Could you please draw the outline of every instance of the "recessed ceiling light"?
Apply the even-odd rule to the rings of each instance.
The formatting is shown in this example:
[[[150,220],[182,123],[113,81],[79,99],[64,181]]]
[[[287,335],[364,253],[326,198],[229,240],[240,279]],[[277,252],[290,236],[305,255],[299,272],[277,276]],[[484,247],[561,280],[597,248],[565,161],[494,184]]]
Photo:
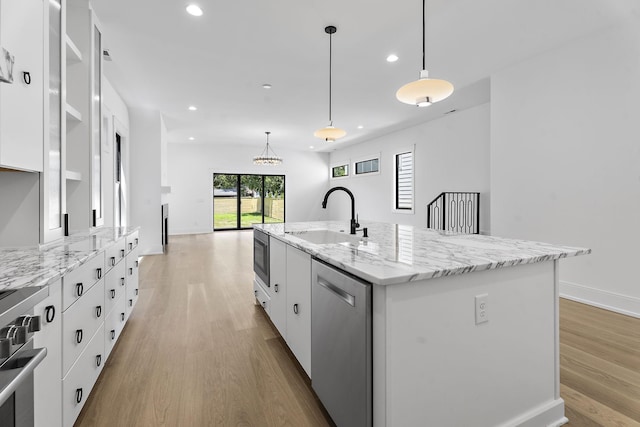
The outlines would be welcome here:
[[[311,149],[314,149],[314,146],[312,145],[308,147]]]
[[[187,108],[191,111],[196,111],[197,109],[197,107],[192,105]]]
[[[191,4],[186,7],[186,11],[190,14],[194,16],[201,16],[203,15],[203,11],[199,6],[194,4]]]
[[[271,86],[273,85],[266,83],[261,86],[265,89],[270,89],[273,87]]]
[[[196,138],[192,137],[187,138],[191,141],[196,140],[194,139]]]
[[[363,129],[364,126],[362,125],[358,125],[357,128],[359,129]]]
[[[393,54],[391,54],[386,58],[387,62],[391,62],[389,63],[395,62],[399,59],[397,55]]]

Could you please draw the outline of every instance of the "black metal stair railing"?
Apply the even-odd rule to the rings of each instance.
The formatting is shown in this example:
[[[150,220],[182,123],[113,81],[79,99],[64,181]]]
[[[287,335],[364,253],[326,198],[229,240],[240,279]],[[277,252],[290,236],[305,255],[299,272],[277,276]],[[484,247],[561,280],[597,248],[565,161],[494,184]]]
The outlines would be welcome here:
[[[471,234],[479,234],[479,211],[480,193],[476,192],[442,192],[427,206],[427,223],[429,228]]]

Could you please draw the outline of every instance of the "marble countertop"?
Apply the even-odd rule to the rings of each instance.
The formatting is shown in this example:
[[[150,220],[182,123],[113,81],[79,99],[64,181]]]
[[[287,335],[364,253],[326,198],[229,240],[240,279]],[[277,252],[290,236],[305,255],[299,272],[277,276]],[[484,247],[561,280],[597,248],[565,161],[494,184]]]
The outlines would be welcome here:
[[[374,284],[387,285],[506,267],[552,260],[574,256],[589,254],[591,249],[555,245],[546,243],[518,240],[482,235],[460,234],[404,225],[364,221],[360,222],[362,227],[368,227],[368,238],[363,238],[360,230],[355,237],[349,235],[349,224],[345,221],[319,221],[310,222],[267,224],[255,224],[254,228],[259,229],[276,238],[334,266]],[[328,230],[346,233],[348,241],[336,243],[316,244],[302,238],[308,230]]]
[[[138,227],[126,227],[124,228],[103,228],[93,233],[81,232],[38,247],[0,248],[0,291],[16,289],[31,286],[41,287],[50,284],[66,273],[76,268],[91,259],[103,250],[114,244],[120,238],[138,230]]]

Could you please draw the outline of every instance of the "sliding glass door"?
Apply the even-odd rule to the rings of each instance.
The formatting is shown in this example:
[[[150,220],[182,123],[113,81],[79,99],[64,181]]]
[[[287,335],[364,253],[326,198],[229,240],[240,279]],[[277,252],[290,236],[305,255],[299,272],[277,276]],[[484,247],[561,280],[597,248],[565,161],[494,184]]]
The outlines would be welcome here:
[[[263,223],[284,222],[285,179],[283,175],[228,174],[227,174],[217,174],[213,175],[213,216],[214,230],[247,229],[255,223]]]

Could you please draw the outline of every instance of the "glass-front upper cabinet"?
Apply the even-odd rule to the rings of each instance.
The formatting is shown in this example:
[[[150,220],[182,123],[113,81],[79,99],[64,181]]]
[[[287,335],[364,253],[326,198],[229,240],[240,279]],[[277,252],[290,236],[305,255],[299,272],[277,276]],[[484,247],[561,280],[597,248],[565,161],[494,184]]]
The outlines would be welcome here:
[[[102,34],[98,22],[93,14],[92,25],[91,76],[91,167],[90,173],[92,220],[92,227],[98,227],[104,225],[104,206],[102,160],[102,75]]]
[[[45,102],[49,107],[44,109],[45,113],[44,121],[45,125],[44,142],[44,170],[41,176],[41,208],[42,223],[40,241],[44,243],[64,236],[64,229],[63,216],[65,208],[66,189],[65,180],[65,160],[64,145],[65,123],[62,112],[63,95],[63,63],[65,56],[63,30],[63,0],[49,0],[45,5],[46,22],[48,26],[45,38],[45,46],[48,46],[48,62],[44,64],[48,71],[48,84],[45,84]]]

